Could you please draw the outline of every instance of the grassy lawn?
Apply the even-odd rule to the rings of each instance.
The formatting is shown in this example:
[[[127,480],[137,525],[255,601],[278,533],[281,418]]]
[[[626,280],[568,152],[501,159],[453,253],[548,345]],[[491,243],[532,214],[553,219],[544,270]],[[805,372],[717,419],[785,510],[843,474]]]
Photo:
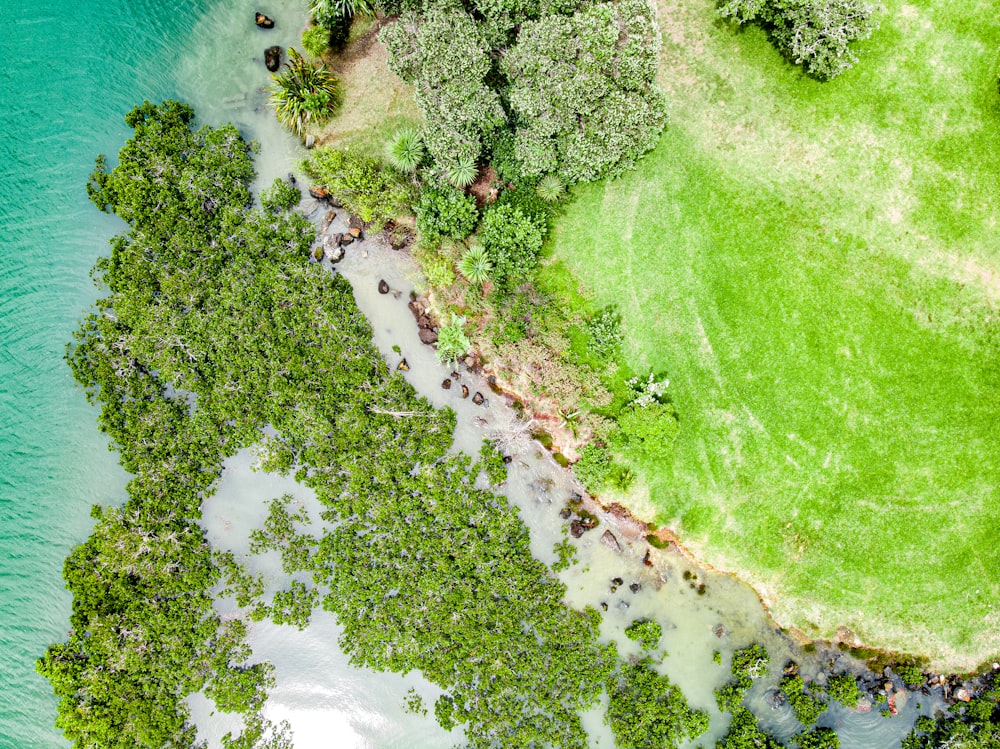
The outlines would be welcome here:
[[[1000,650],[1000,101],[997,89],[1000,30],[992,1],[938,0],[909,5],[887,0],[879,31],[865,44],[857,67],[829,84],[814,83],[781,59],[758,29],[735,30],[717,20],[712,0],[660,2],[663,40],[661,79],[672,100],[671,124],[659,147],[624,179],[580,188],[557,228],[552,256],[568,265],[598,304],[618,303],[625,321],[628,356],[636,369],[668,373],[683,427],[672,460],[632,462],[643,486],[637,501],[663,522],[675,525],[706,560],[754,581],[781,621],[827,637],[844,624],[869,643],[924,653],[940,666],[972,667]]]

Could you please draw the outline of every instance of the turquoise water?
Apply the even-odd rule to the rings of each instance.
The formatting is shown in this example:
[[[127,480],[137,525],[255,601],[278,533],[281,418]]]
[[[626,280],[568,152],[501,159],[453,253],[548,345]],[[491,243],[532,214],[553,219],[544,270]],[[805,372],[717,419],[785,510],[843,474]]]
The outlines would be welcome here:
[[[122,115],[137,102],[187,94],[180,73],[192,55],[192,31],[204,26],[207,1],[107,0],[97,3],[70,3],[65,0],[4,0],[0,50],[5,70],[0,79],[0,228],[4,234],[0,258],[0,618],[0,747],[46,747],[66,745],[53,726],[55,703],[46,682],[34,673],[34,661],[50,643],[66,636],[70,602],[61,580],[62,559],[90,530],[89,508],[95,502],[120,502],[126,478],[96,427],[96,414],[73,382],[61,356],[79,317],[97,295],[88,271],[121,224],[91,207],[83,188],[97,153],[115,154],[128,134]],[[224,13],[252,13],[246,2],[224,2]]]

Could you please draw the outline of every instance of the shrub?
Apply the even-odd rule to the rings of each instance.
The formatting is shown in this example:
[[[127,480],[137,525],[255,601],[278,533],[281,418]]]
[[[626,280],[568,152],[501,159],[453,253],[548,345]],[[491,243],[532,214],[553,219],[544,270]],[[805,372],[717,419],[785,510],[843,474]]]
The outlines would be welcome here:
[[[314,57],[322,57],[330,48],[330,43],[331,33],[329,29],[319,25],[308,27],[302,34],[302,45],[304,50],[310,55]]]
[[[780,683],[780,689],[788,698],[789,703],[794,711],[797,718],[802,724],[808,727],[814,725],[819,717],[825,709],[825,704],[807,692],[803,678],[798,675],[789,675],[784,677]]]
[[[586,329],[588,336],[588,346],[597,356],[603,359],[611,359],[619,352],[623,338],[621,327],[621,318],[614,306],[608,306],[586,323]]]
[[[630,449],[635,449],[655,457],[663,457],[670,454],[679,430],[679,424],[673,404],[655,402],[645,407],[633,404],[626,407],[618,417],[621,437],[624,441],[624,446]]]
[[[800,733],[793,737],[793,740],[800,749],[839,749],[840,745],[840,741],[836,732],[830,728],[825,727],[821,728],[815,728],[807,732]]]
[[[481,445],[479,453],[479,463],[486,475],[488,480],[491,485],[502,485],[507,479],[507,466],[505,462],[504,457],[497,446],[493,441],[484,439]]]
[[[290,210],[300,202],[302,196],[299,188],[284,179],[276,178],[270,187],[261,193],[260,200],[262,207],[267,211],[275,214]]]
[[[325,185],[332,195],[339,200],[345,208],[366,222],[380,225],[397,214],[409,201],[409,188],[401,182],[399,177],[383,167],[379,161],[363,154],[332,148],[321,148],[313,151],[308,159],[302,163],[303,170],[313,178]]]
[[[441,326],[438,332],[437,355],[439,360],[443,363],[449,363],[453,364],[467,353],[472,345],[463,330],[464,320],[453,314],[451,323]]]
[[[424,148],[420,133],[412,128],[406,128],[399,131],[387,145],[386,153],[389,163],[398,170],[408,173],[415,172],[422,162],[424,155]]]
[[[323,63],[314,63],[304,58],[293,48],[289,48],[289,59],[283,70],[272,76],[274,83],[271,90],[271,102],[280,123],[300,136],[304,135],[306,128],[311,125],[323,125],[336,113],[343,101],[343,90],[339,80]]]
[[[909,688],[914,689],[919,687],[924,683],[925,679],[920,666],[915,664],[895,664],[893,668],[902,680]]]
[[[444,166],[444,175],[449,183],[458,188],[465,188],[473,184],[476,180],[478,173],[478,167],[474,158],[466,156],[462,156]]]
[[[803,65],[808,74],[820,80],[829,80],[849,69],[858,61],[850,46],[851,42],[869,37],[879,25],[872,18],[874,7],[860,0],[729,0],[721,5],[719,13],[741,24],[757,22],[768,30],[775,45],[784,56],[794,63]]]
[[[494,268],[494,281],[500,290],[509,291],[530,278],[536,269],[543,240],[543,226],[516,207],[496,204],[485,212],[480,231],[481,240]]]
[[[452,285],[455,281],[455,275],[453,270],[451,261],[447,258],[437,253],[431,253],[424,255],[421,259],[421,267],[428,283],[432,288],[439,289],[444,289]]]
[[[589,491],[594,494],[598,494],[611,480],[613,468],[613,464],[611,456],[607,449],[590,443],[581,450],[580,458],[573,466],[573,472]]]
[[[650,651],[658,645],[663,633],[662,627],[658,622],[650,620],[634,620],[625,630],[625,634],[628,639],[639,643],[642,648]]]
[[[371,0],[312,0],[310,11],[314,18],[330,19],[335,17],[350,18],[357,16],[370,17],[374,16],[374,7]]]
[[[423,239],[433,242],[444,236],[459,240],[466,239],[475,228],[478,218],[478,211],[474,197],[447,186],[430,185],[421,190],[420,199],[414,207],[417,219],[417,228]]]

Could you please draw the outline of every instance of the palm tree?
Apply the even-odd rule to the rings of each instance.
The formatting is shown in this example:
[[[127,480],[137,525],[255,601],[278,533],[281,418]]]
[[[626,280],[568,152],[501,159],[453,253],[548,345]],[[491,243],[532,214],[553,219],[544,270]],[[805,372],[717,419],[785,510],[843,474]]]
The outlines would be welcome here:
[[[411,173],[415,171],[423,159],[424,149],[420,133],[411,127],[398,131],[388,145],[386,155],[391,165],[402,172]]]
[[[446,179],[456,188],[464,189],[474,183],[478,175],[478,168],[474,159],[466,157],[460,157],[450,164],[446,166],[444,170]]]
[[[472,283],[479,285],[489,280],[492,270],[492,263],[484,246],[476,244],[465,252],[459,262],[459,269],[463,276]]]

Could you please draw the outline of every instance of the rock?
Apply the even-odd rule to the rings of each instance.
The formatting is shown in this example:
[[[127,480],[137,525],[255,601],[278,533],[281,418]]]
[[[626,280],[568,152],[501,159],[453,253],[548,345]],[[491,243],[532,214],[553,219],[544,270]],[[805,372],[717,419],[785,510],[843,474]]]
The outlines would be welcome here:
[[[442,381],[441,385],[442,389],[448,390],[451,389],[452,383],[451,379],[446,379]]]
[[[325,214],[321,220],[320,225],[320,233],[325,233],[328,229],[336,217],[336,211],[330,210]]]
[[[614,585],[610,586],[610,591],[612,594],[617,592],[618,588],[618,586],[617,585]]]
[[[255,24],[258,28],[265,29],[273,29],[275,25],[273,20],[261,12],[255,12]]]
[[[632,582],[629,587],[630,591],[634,594],[638,593],[641,588],[641,584],[637,582]]]
[[[468,398],[470,393],[469,389],[467,385],[464,384],[461,386],[462,398]]]
[[[788,660],[783,669],[783,674],[789,676],[794,676],[798,674],[799,669],[799,665],[793,660]]]
[[[608,611],[608,606],[607,602],[601,602],[600,605],[602,611]]]
[[[293,172],[289,172],[287,175],[287,181],[293,186],[297,186],[297,179]]]
[[[508,455],[503,457],[503,460],[504,464],[508,465],[512,463],[513,461],[513,456]]]
[[[312,149],[316,143],[316,139],[314,135],[310,133],[306,135],[304,143],[306,149]]]
[[[586,530],[582,524],[578,519],[574,519],[570,525],[570,535],[574,538],[579,538],[583,535]]]
[[[886,681],[883,686],[883,688],[886,694],[891,694],[894,690],[892,682]]]
[[[397,366],[397,369],[401,371],[409,371],[410,368],[406,359],[404,357]]]
[[[631,607],[630,606],[627,601],[623,600],[620,600],[617,605],[617,607],[621,610],[626,610]]]
[[[903,690],[897,690],[894,696],[895,700],[895,704],[898,710],[902,710],[905,706],[908,698],[907,693]]]
[[[653,564],[651,557],[651,552],[648,548],[643,559],[643,564],[652,568]]]
[[[326,187],[314,185],[309,187],[308,192],[311,197],[318,201],[328,201],[330,197],[330,193]]]
[[[360,227],[355,226],[351,226],[348,231],[354,238],[359,239],[363,239],[362,235],[362,231]]]
[[[572,492],[570,496],[570,501],[575,504],[579,504],[583,501],[583,497],[580,493],[576,492]]]
[[[428,345],[436,343],[438,340],[438,335],[435,330],[428,328],[423,328],[418,331],[418,336],[421,343]]]
[[[568,520],[572,514],[572,510],[568,507],[563,507],[559,513],[560,518],[564,520]]]
[[[787,695],[779,689],[770,689],[765,695],[765,701],[773,711],[782,707],[787,703]]]
[[[618,540],[610,530],[605,530],[600,539],[603,544],[616,553],[621,553],[622,549]]]
[[[431,320],[427,315],[421,315],[417,320],[418,328],[424,329],[428,329],[433,327]]]
[[[713,629],[713,634],[719,639],[723,638],[726,633],[726,628],[721,624],[717,624]]]
[[[339,235],[340,237],[339,241],[342,246],[350,245],[355,241],[354,237],[348,233],[344,233],[346,234]]]
[[[264,53],[264,60],[266,69],[271,72],[277,72],[281,64],[283,51],[281,46],[276,45],[267,48]]]
[[[367,250],[365,250],[361,252],[361,254],[362,258],[366,258],[366,260],[369,256],[369,254]]]
[[[450,372],[450,376],[452,379],[457,381],[460,377],[459,373],[455,371]]]
[[[384,279],[380,279],[378,286],[378,292],[383,295],[388,294],[390,288],[388,284]]]
[[[970,691],[963,687],[962,687],[954,692],[954,698],[959,701],[966,702],[970,702],[972,698],[972,695]]]
[[[477,391],[473,396],[472,400],[475,405],[479,406],[483,405],[485,399],[481,392]]]
[[[318,246],[313,249],[312,254],[315,260],[320,261],[324,258],[324,251],[322,246]]]
[[[419,302],[415,301],[409,301],[408,306],[415,319],[419,320],[420,316],[424,314],[424,310],[422,306]]]
[[[323,240],[323,251],[325,255],[331,262],[336,263],[343,259],[344,255],[343,247],[331,236],[325,236]]]
[[[614,586],[619,586],[623,584],[623,579],[620,577],[616,577],[611,580],[611,584]]]

